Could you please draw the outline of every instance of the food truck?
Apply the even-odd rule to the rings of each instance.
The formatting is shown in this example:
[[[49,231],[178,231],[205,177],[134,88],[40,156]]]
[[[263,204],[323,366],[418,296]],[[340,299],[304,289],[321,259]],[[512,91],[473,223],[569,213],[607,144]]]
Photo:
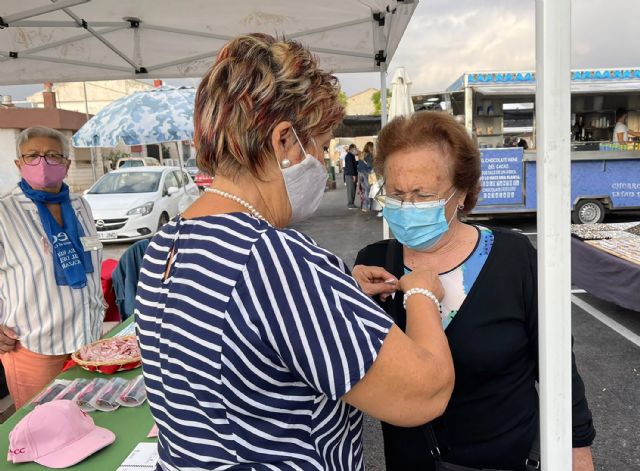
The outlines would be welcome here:
[[[482,157],[482,191],[474,214],[532,213],[536,211],[536,179],[535,72],[517,72],[465,73],[443,93],[414,95],[413,99],[415,110],[433,109],[451,112],[465,125],[479,146]],[[613,143],[613,132],[616,122],[616,109],[623,108],[628,111],[628,126],[630,130],[640,130],[640,68],[631,69],[575,70],[571,71],[571,128],[572,218],[575,223],[597,223],[602,221],[607,213],[620,210],[640,210],[640,141],[621,144]]]

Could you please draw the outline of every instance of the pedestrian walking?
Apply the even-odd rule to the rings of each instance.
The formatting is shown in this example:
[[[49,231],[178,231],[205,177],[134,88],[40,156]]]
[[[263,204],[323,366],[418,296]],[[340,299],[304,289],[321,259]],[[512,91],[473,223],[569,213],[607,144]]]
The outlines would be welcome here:
[[[259,33],[235,38],[222,47],[214,64],[201,82],[195,99],[194,134],[200,168],[217,176],[213,184],[188,210],[164,226],[150,243],[142,266],[135,310],[149,404],[159,430],[159,469],[243,469],[363,471],[362,412],[402,427],[431,420],[445,409],[453,384],[452,362],[435,304],[419,292],[442,294],[437,276],[425,269],[398,280],[397,285],[409,294],[406,336],[380,308],[360,290],[341,260],[299,232],[284,228],[291,222],[304,220],[315,212],[324,193],[326,176],[322,152],[344,115],[336,78],[320,69],[312,53],[298,43]]]
[[[373,182],[371,177],[375,178],[373,167],[373,142],[367,142],[364,147],[360,157],[357,163],[358,181],[358,192],[360,196],[360,207],[363,212],[367,212],[371,210],[372,206],[372,199],[370,196],[370,189]]]
[[[347,153],[345,156],[345,165],[344,170],[345,182],[347,191],[348,209],[356,209],[355,200],[357,181],[357,168],[356,155],[358,151],[356,144],[351,144]]]

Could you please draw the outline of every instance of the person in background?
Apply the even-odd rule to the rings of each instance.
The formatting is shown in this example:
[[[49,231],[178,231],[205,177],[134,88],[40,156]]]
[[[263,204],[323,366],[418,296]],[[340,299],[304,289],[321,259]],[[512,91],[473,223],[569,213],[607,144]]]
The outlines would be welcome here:
[[[325,191],[326,173],[321,151],[344,116],[336,78],[320,69],[313,55],[298,43],[259,33],[235,38],[225,45],[197,89],[194,111],[194,136],[200,167],[217,177],[211,187],[184,213],[163,227],[150,243],[142,267],[135,310],[149,404],[159,430],[159,469],[239,469],[363,471],[362,411],[397,425],[414,425],[437,416],[446,406],[453,382],[452,362],[434,302],[426,295],[443,296],[437,276],[424,269],[401,279],[397,287],[404,290],[408,309],[406,336],[359,287],[340,260],[299,232],[285,228],[289,223],[304,220],[315,212]]]
[[[627,144],[629,141],[629,136],[636,137],[640,137],[640,132],[629,130],[627,125],[628,115],[627,109],[622,108],[616,109],[616,124],[613,133],[613,143],[622,144]]]
[[[445,462],[481,469],[523,471],[538,431],[538,306],[536,251],[526,236],[510,231],[463,223],[459,218],[474,209],[480,189],[480,154],[465,128],[445,113],[421,112],[393,120],[380,132],[376,149],[376,168],[384,178],[384,193],[379,198],[385,217],[395,238],[366,246],[358,255],[352,273],[364,291],[375,297],[402,329],[407,319],[401,296],[389,297],[396,290],[390,281],[427,268],[438,274],[445,293],[440,305],[441,319],[453,355],[456,377],[453,395],[444,414],[429,426],[405,428],[386,423],[382,425],[387,471],[429,471],[435,469],[431,452],[436,444]],[[591,445],[595,432],[582,381],[573,356],[573,471],[592,471]],[[435,439],[428,440],[429,430],[433,430]]]
[[[354,204],[355,198],[358,174],[357,172],[356,155],[358,151],[356,144],[351,144],[345,157],[345,161],[344,174],[347,192],[348,204],[348,209],[357,209],[357,206]]]
[[[367,142],[364,147],[360,158],[357,163],[358,182],[358,186],[361,197],[361,208],[363,212],[367,212],[371,210],[372,204],[372,198],[369,197],[370,187],[369,178],[373,171],[373,142]]]
[[[523,148],[523,150],[527,150],[528,149],[528,145],[527,141],[523,138],[520,138],[518,141],[517,146]]]
[[[340,167],[340,172],[343,172],[345,167],[345,161],[346,155],[348,152],[348,146],[345,145],[340,147],[340,153],[339,157]]]
[[[82,197],[70,194],[69,188],[64,182],[70,165],[68,143],[64,135],[53,129],[37,126],[22,131],[16,140],[20,157],[15,162],[22,177],[17,187],[0,198],[0,313],[0,359],[4,367],[11,396],[17,409],[25,404],[60,372],[72,353],[82,346],[99,339],[104,313],[100,274],[102,251],[89,205]]]

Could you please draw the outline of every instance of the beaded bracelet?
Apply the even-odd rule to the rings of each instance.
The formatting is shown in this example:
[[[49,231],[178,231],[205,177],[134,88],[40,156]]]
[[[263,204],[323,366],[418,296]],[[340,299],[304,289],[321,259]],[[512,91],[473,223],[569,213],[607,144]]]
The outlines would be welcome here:
[[[407,301],[409,297],[415,294],[420,294],[425,296],[433,301],[436,305],[440,314],[442,313],[442,308],[440,303],[436,296],[430,290],[422,288],[412,288],[407,291],[404,295],[403,301],[403,305],[406,311],[407,305]]]

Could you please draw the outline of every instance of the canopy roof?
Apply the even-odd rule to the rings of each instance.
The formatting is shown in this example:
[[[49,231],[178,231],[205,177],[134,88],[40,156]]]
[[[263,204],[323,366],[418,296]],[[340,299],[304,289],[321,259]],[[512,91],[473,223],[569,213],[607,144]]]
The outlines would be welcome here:
[[[57,0],[22,0],[0,3],[0,59],[0,85],[46,82],[81,81],[154,77],[174,78],[203,76],[220,47],[231,38],[243,33],[262,32],[298,40],[311,49],[319,58],[323,67],[337,73],[376,71],[390,62],[419,0],[275,0],[271,1],[237,0],[229,2],[206,0]]]

